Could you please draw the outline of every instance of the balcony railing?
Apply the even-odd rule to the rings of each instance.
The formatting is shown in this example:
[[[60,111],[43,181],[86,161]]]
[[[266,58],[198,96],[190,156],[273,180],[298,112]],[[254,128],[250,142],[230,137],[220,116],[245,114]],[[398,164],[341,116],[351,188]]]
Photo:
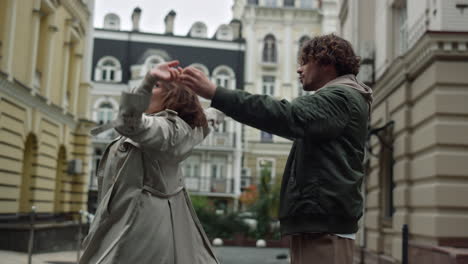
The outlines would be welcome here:
[[[234,133],[228,132],[216,132],[214,131],[210,133],[200,145],[202,147],[223,148],[233,148],[235,147],[234,140]]]
[[[186,188],[192,193],[197,193],[211,195],[223,195],[230,194],[228,195],[234,194],[234,179],[223,178],[219,179],[207,177],[186,177],[185,182]]]

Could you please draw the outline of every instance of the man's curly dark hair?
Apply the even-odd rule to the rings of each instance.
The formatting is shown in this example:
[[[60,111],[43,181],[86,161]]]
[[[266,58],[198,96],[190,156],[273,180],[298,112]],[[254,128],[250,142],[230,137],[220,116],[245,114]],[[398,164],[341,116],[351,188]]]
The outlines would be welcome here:
[[[346,40],[333,34],[327,34],[329,35],[318,36],[308,41],[302,46],[300,55],[298,57],[300,65],[306,65],[311,59],[320,65],[334,65],[338,76],[349,74],[357,75],[359,73],[360,57],[355,55],[351,44]]]

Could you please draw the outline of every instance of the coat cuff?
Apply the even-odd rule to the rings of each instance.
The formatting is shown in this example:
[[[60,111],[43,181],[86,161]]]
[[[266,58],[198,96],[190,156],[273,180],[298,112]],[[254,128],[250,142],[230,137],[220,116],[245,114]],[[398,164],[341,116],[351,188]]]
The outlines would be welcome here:
[[[221,111],[226,113],[230,104],[230,101],[235,91],[230,90],[222,87],[217,87],[216,90],[215,94],[211,101],[211,107],[213,107]]]

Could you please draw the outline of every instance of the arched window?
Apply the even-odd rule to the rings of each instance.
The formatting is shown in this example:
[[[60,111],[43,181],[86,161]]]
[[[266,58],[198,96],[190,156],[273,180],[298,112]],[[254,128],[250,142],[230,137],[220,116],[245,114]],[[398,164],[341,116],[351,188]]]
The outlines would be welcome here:
[[[310,37],[306,36],[302,36],[299,41],[298,54],[298,56],[300,56],[302,49],[302,48],[306,42],[310,40]]]
[[[114,110],[112,104],[108,102],[105,102],[100,104],[98,109],[97,112],[97,122],[100,124],[104,124],[109,122],[113,120],[114,112]]]
[[[120,19],[117,14],[112,13],[110,13],[106,15],[104,19],[104,29],[116,30],[120,30]]]
[[[109,56],[102,58],[98,61],[97,66],[95,70],[95,81],[114,82],[120,82],[122,77],[122,72],[120,63],[116,58]]]
[[[205,65],[197,63],[194,63],[190,65],[190,66],[195,68],[201,71],[208,77],[209,77],[209,71],[207,67]]]
[[[233,38],[233,33],[231,27],[230,27],[227,25],[221,25],[218,29],[216,33],[216,39],[221,40],[232,40]]]
[[[275,38],[273,35],[269,34],[264,38],[263,55],[262,57],[264,62],[276,63],[277,61],[276,42]]]
[[[235,73],[230,67],[222,65],[224,66],[219,66],[213,70],[213,79],[216,85],[219,86],[229,89],[235,89]]]
[[[146,70],[145,73],[150,70],[156,65],[160,63],[165,62],[165,61],[162,57],[157,55],[155,55],[148,57],[145,61],[145,66]]]

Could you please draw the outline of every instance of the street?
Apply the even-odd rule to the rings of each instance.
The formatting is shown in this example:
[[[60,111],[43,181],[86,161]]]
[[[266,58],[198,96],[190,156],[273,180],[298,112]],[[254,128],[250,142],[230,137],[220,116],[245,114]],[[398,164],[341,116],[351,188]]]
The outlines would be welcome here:
[[[214,250],[219,259],[222,264],[286,264],[290,262],[286,259],[277,259],[277,255],[284,255],[288,253],[288,249],[280,248],[258,248],[236,247],[216,247]],[[34,254],[32,260],[33,264],[76,264],[76,251],[66,251],[64,252]],[[28,263],[28,257],[26,253],[0,250],[0,259],[2,264],[24,264]]]

